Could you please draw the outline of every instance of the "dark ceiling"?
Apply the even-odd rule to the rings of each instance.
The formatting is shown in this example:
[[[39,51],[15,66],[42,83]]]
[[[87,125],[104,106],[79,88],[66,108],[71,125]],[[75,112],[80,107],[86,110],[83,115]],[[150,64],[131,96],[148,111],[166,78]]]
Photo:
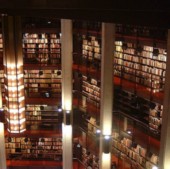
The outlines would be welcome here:
[[[71,19],[91,20],[100,21],[119,23],[128,24],[135,24],[149,26],[154,26],[168,28],[170,27],[170,1],[166,0],[134,0],[106,0],[102,1],[90,0],[83,0],[85,1],[79,0],[0,0],[0,13],[11,15],[31,16],[37,17],[41,16],[46,17],[51,17]]]

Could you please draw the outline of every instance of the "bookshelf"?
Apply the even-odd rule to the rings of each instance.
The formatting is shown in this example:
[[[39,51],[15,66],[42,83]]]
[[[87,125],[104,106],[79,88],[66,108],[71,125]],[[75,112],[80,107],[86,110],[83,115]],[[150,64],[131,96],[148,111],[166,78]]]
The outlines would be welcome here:
[[[33,160],[62,160],[62,138],[59,136],[55,137],[40,137],[42,138],[36,137],[10,137],[6,137],[5,140],[6,151],[7,159],[24,160],[22,159]]]
[[[118,89],[116,90],[115,91],[115,109],[129,115],[138,120],[148,125],[148,128],[150,128],[150,130],[158,134],[160,134],[162,122],[162,119],[163,105],[159,103],[154,102],[138,96],[135,94],[128,91]]]
[[[86,101],[93,104],[93,105],[97,105],[95,106],[100,107],[100,88],[97,80],[93,78],[88,77],[84,75],[82,77],[82,94],[87,97]]]
[[[61,70],[51,70],[48,69],[44,70],[24,70],[24,80],[26,97],[44,97],[48,98],[52,97],[61,98]]]
[[[150,148],[154,145],[149,145],[153,143],[151,143],[148,135],[142,138],[141,139],[141,135],[136,134],[141,131],[136,132],[138,131],[136,130],[140,130],[139,124],[133,128],[134,126],[128,125],[129,128],[131,126],[131,131],[133,132],[129,132],[130,130],[124,126],[122,124],[123,127],[120,126],[116,127],[114,125],[112,136],[112,154],[116,156],[120,159],[126,161],[126,163],[129,163],[131,167],[142,169],[151,169],[155,166],[158,166],[159,159],[158,156],[158,152],[156,152]],[[146,131],[145,126],[143,129]]]
[[[144,86],[149,89],[154,93],[159,92],[164,90],[165,78],[166,62],[167,56],[166,49],[164,48],[156,48],[152,46],[146,45],[144,45],[140,46],[141,51],[135,42],[130,42],[116,41],[115,44],[116,45],[114,64],[114,75],[119,77],[123,79],[125,79]],[[155,49],[156,49],[158,53],[154,53]]]
[[[57,125],[59,129],[60,127],[61,129],[61,125],[63,120],[63,115],[61,111],[60,110],[59,111],[57,106],[40,105],[31,104],[33,105],[26,105],[26,120],[27,126],[29,126],[36,125],[41,127],[46,126],[52,126]]]
[[[83,63],[84,63],[88,66],[95,66],[100,67],[101,53],[101,39],[99,39],[99,37],[92,35],[88,34],[86,35],[82,35],[82,53]]]
[[[24,33],[23,36],[23,51],[24,59],[25,63],[29,63],[33,64],[37,63],[46,64],[52,64],[52,65],[61,63],[61,43],[60,34],[54,33]]]

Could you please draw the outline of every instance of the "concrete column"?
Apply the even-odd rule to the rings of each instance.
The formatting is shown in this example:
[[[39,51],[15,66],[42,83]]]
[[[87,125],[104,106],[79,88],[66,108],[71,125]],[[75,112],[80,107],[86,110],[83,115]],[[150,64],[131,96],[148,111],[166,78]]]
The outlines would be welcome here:
[[[162,169],[169,169],[170,167],[170,132],[170,77],[170,57],[170,28],[168,31],[167,48],[167,59],[165,81],[164,96],[163,111],[162,122],[161,137],[161,141],[159,161],[159,168]]]
[[[64,130],[62,131],[63,137],[63,169],[72,169],[72,158],[73,160],[72,153],[72,60],[73,44],[73,40],[72,35],[73,37],[72,28],[72,22],[71,20],[63,19],[61,21],[61,31],[62,35],[61,39],[62,47],[61,45],[62,59],[62,106],[64,118],[62,129]]]
[[[1,142],[0,151],[0,169],[7,169],[6,162],[6,158],[5,143],[4,128],[4,124],[0,122],[0,144]]]
[[[112,119],[113,99],[113,66],[114,46],[115,28],[114,24],[108,23],[102,23],[102,49],[101,70],[101,96],[100,123],[101,128],[100,147],[100,169],[107,169],[111,168],[111,144],[112,124]]]

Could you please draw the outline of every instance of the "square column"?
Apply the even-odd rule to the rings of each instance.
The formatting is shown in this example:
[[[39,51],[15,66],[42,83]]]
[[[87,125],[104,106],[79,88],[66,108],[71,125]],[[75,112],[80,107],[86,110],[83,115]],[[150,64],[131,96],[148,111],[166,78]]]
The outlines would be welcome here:
[[[72,30],[72,22],[71,20],[63,19],[61,21],[61,30],[62,36],[61,34],[61,39],[62,47],[61,45],[62,61],[61,60],[62,68],[62,102],[63,116],[64,116],[62,128],[63,140],[63,169],[72,169],[72,162],[73,158],[72,151],[72,60],[73,44],[73,40],[72,35],[73,37]]]
[[[159,168],[162,169],[169,169],[170,167],[170,132],[170,66],[167,65],[170,65],[170,28],[168,31],[167,48],[167,63],[165,79],[164,97],[163,111],[162,120],[161,138],[160,154],[159,159]]]
[[[6,163],[6,156],[5,143],[4,128],[4,124],[0,122],[0,144],[1,142],[0,151],[0,169],[6,169],[7,168]]]
[[[102,23],[102,50],[101,71],[101,96],[100,123],[101,128],[100,145],[100,160],[101,160],[100,164],[100,168],[103,169],[107,169],[111,168],[111,143],[112,125],[112,121],[113,101],[113,65],[114,47],[115,27],[113,24],[109,23]]]

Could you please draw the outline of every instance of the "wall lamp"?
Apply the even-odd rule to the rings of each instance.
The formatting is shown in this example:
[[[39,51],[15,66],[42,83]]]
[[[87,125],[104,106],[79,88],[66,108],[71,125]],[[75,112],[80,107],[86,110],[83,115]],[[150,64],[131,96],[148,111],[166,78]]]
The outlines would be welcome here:
[[[101,131],[102,130],[98,129],[96,131],[96,136],[100,136]]]
[[[65,114],[66,118],[65,117],[66,120],[65,121],[66,125],[70,125],[71,123],[71,111],[67,110],[65,110]]]
[[[103,135],[103,151],[106,155],[107,154],[110,152],[110,146],[111,136],[109,135]]]
[[[58,106],[58,112],[62,112],[62,107],[60,106]]]

